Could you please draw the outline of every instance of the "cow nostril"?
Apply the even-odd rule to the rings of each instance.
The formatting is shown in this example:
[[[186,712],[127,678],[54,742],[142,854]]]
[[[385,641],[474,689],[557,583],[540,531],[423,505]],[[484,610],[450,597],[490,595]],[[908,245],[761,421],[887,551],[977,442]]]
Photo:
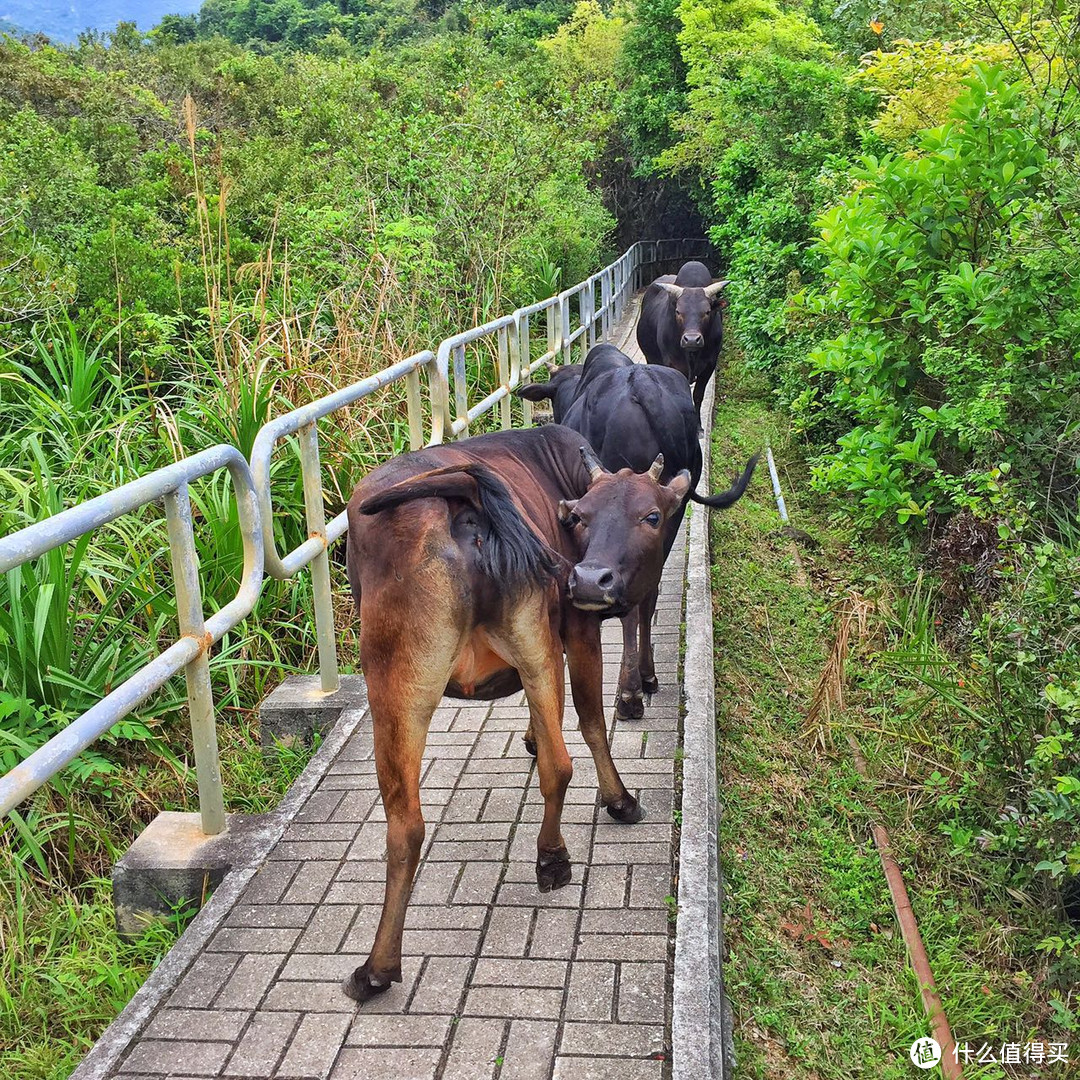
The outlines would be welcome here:
[[[614,584],[615,578],[611,570],[606,570],[598,576],[597,581],[598,586],[604,590],[611,588]]]

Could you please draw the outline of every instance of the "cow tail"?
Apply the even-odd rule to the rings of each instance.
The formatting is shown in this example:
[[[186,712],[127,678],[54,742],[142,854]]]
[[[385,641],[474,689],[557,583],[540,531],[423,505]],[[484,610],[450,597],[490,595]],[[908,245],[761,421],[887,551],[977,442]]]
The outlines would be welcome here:
[[[365,499],[359,506],[359,513],[372,514],[421,498],[459,498],[471,504],[484,517],[478,555],[479,570],[488,577],[503,584],[511,593],[535,586],[542,587],[558,572],[560,558],[527,524],[514,502],[507,487],[489,467],[479,462],[435,470],[413,477]]]
[[[745,492],[760,456],[756,453],[748,462],[742,474],[727,491],[708,496],[700,496],[695,492],[691,492],[690,497],[691,501],[714,508],[726,508],[732,506]]]

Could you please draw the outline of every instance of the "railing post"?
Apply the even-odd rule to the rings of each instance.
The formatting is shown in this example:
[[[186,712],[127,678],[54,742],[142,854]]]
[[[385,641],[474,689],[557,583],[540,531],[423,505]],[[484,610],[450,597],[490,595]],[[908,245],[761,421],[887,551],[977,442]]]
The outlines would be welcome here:
[[[454,437],[460,439],[469,437],[468,404],[468,393],[466,359],[466,348],[464,344],[458,344],[453,349],[455,418],[455,424],[459,422],[463,424],[462,428]]]
[[[299,436],[306,518],[309,538],[319,538],[322,542],[322,548],[312,560],[311,567],[321,687],[324,692],[335,692],[340,686],[337,657],[325,517],[318,442],[317,426],[314,420],[300,429]]]
[[[509,348],[509,328],[503,325],[497,332],[498,362],[498,374],[500,386],[507,389],[507,395],[500,400],[500,422],[503,430],[508,430],[512,425],[511,399],[509,393],[511,378]]]
[[[570,317],[570,295],[564,295],[559,306],[560,337],[559,341],[562,353],[562,363],[566,365],[572,363],[571,352],[571,345],[569,340],[571,332]]]
[[[193,531],[190,500],[187,482],[164,496],[180,633],[202,641],[202,647],[196,657],[184,667],[196,768],[202,829],[205,835],[217,835],[225,829],[225,816],[209,663],[210,640],[206,632]]]
[[[517,316],[514,334],[511,338],[511,370],[512,378],[516,378],[518,385],[522,386],[531,381],[531,367],[530,314]],[[530,426],[532,422],[532,403],[527,399],[521,398],[523,426]]]
[[[413,451],[420,449],[423,445],[423,420],[421,398],[421,388],[419,367],[409,372],[406,378],[408,416],[409,432],[409,449]]]

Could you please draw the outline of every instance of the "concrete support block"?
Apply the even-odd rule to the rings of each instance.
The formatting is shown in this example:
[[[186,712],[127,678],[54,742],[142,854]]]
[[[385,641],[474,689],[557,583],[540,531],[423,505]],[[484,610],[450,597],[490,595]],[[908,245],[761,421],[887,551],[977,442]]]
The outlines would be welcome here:
[[[184,905],[200,907],[231,869],[244,864],[249,849],[271,815],[227,815],[225,831],[209,838],[202,832],[200,814],[163,811],[151,822],[114,867],[112,872],[114,907],[118,934],[125,939],[139,938],[151,921],[167,917]]]
[[[344,710],[364,707],[367,703],[366,685],[362,675],[342,675],[340,681],[340,688],[332,693],[321,690],[319,676],[290,676],[262,701],[259,707],[261,739],[264,752],[272,752],[275,744],[310,746],[315,734],[325,732],[334,725]]]

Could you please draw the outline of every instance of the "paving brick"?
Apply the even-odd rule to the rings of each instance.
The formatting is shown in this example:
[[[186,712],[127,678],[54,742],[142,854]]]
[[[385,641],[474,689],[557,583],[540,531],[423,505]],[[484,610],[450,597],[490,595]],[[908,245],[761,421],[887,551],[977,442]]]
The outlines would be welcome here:
[[[372,1015],[361,1011],[352,1022],[345,1040],[346,1046],[443,1047],[449,1034],[451,1017],[447,1015]]]
[[[254,954],[243,956],[215,1002],[215,1008],[233,1008],[254,1010],[258,1007],[284,960],[284,954]]]
[[[330,1080],[371,1080],[378,1077],[391,1077],[395,1080],[434,1080],[442,1049],[391,1049],[345,1048],[341,1052],[330,1076]]]
[[[559,1048],[560,1054],[584,1054],[631,1058],[650,1057],[664,1050],[664,1030],[662,1026],[631,1024],[586,1022],[588,1023],[569,1022],[564,1025]]]
[[[562,989],[510,988],[475,987],[468,990],[463,1014],[472,1016],[555,1019],[560,1015],[563,997]]]
[[[649,865],[642,863],[634,863],[631,874],[630,907],[655,907],[666,906],[665,898],[672,894],[673,884],[670,864],[666,862],[659,865]]]
[[[357,912],[357,905],[324,904],[313,911],[311,918],[295,945],[295,951],[307,953],[332,952],[340,948],[342,942]]]
[[[280,842],[273,850],[272,858],[307,861],[322,860],[338,860],[344,857],[349,845],[349,840],[321,840],[319,841],[300,841]]]
[[[238,1039],[250,1015],[246,1010],[201,1010],[178,1008],[167,1008],[157,1014],[146,1029],[145,1039],[180,1039],[200,1041],[234,1041]]]
[[[282,1012],[256,1013],[224,1070],[224,1075],[229,1076],[264,1078],[270,1076],[283,1056],[291,1037],[299,1022],[299,1014]]]
[[[470,957],[430,957],[425,965],[415,992],[409,1005],[410,1012],[417,1013],[453,1014],[458,1012],[473,961]]]
[[[189,970],[182,978],[169,999],[169,1004],[175,1008],[198,1008],[208,1006],[227,982],[240,961],[238,955],[205,953],[196,959]]]
[[[332,954],[293,954],[287,960],[280,974],[280,980],[318,981],[331,980],[341,981],[364,961],[364,955],[359,953],[334,953]]]
[[[471,761],[475,762],[479,759],[503,758],[513,737],[511,733],[500,731],[485,731],[477,738]],[[527,724],[527,715],[524,720]]]
[[[506,856],[509,841],[444,841],[437,838],[431,845],[428,856],[431,861],[476,862],[492,860],[502,861]]]
[[[540,1021],[515,1019],[511,1023],[504,1053],[504,1061],[498,1080],[548,1080],[554,1051],[557,1027],[554,1021]]]
[[[487,918],[489,909],[483,906],[447,905],[420,905],[413,903],[407,909],[405,925],[406,929],[470,930],[482,929]]]
[[[284,842],[306,842],[326,840],[337,841],[350,841],[354,839],[357,830],[354,824],[346,822],[335,822],[321,821],[294,823],[287,828],[282,838]]]
[[[185,1072],[193,1076],[217,1076],[233,1047],[232,1042],[205,1042],[143,1039],[135,1045],[123,1064],[121,1072],[125,1074],[139,1072],[166,1074],[174,1072],[180,1062]]]
[[[337,862],[308,861],[298,870],[283,898],[285,903],[320,903],[337,869]]]
[[[411,902],[419,904],[444,904],[448,902],[461,873],[460,867],[452,863],[423,863],[420,868],[414,883],[411,896]],[[462,902],[486,903],[490,901],[489,896],[487,900],[482,899],[471,901],[465,897]]]
[[[439,825],[436,836],[437,842],[456,841],[464,841],[505,842],[509,841],[513,823],[508,822],[445,822]]]
[[[227,927],[237,926],[250,927],[302,928],[306,926],[315,909],[313,905],[297,904],[293,905],[273,904],[238,904],[230,914],[225,923]]]
[[[615,964],[608,962],[590,962],[576,960],[571,968],[569,991],[566,1002],[565,1015],[567,1020],[609,1021],[613,1018],[616,980]]]
[[[498,788],[491,790],[480,816],[482,821],[501,821],[512,822],[516,820],[521,806],[522,792],[516,788]]]
[[[481,955],[488,956],[518,957],[524,956],[533,924],[533,911],[517,907],[496,907],[491,911],[481,949]]]
[[[227,927],[217,933],[208,946],[208,951],[249,953],[263,953],[284,952],[290,949],[300,935],[300,929],[295,927],[288,928],[258,927]]]
[[[350,791],[346,791],[329,819],[335,822],[361,823],[365,821],[372,808],[379,799],[378,789],[372,788]]]
[[[465,930],[406,929],[403,934],[403,949],[407,952],[419,955],[472,956],[478,951],[481,934],[481,928]]]
[[[502,869],[501,863],[472,862],[465,865],[453,894],[453,904],[477,904],[490,905],[495,895]]]
[[[560,1056],[556,1058],[552,1080],[661,1080],[664,1062],[660,1060],[628,1060],[621,1058],[582,1057]]]
[[[666,965],[662,963],[621,963],[619,973],[618,1018],[622,1022],[635,1021],[660,1024],[665,1022],[667,987],[667,976]]]
[[[618,908],[616,909],[592,909],[584,912],[581,925],[581,933],[642,934],[667,934],[669,929],[669,912],[663,908],[634,909]]]
[[[450,1052],[442,1074],[442,1080],[478,1080],[494,1076],[497,1067],[496,1060],[500,1055],[505,1034],[506,1022],[501,1020],[486,1020],[463,1017],[454,1026]]]
[[[475,986],[563,987],[566,981],[567,963],[555,960],[527,959],[501,959],[481,958],[477,961],[470,983]]]
[[[541,958],[568,959],[573,955],[577,932],[578,909],[563,909],[549,908],[537,910],[529,952],[530,957]]]
[[[571,884],[547,893],[540,893],[535,884],[508,882],[499,887],[496,903],[500,904],[545,907],[577,908],[581,902],[581,885]]]
[[[592,860],[593,865],[616,864],[632,864],[640,861],[644,863],[656,863],[662,860],[666,861],[670,859],[670,844],[649,842],[639,843],[625,841],[616,843],[598,843],[593,847]]]
[[[660,961],[666,959],[668,951],[668,937],[659,935],[629,935],[608,934],[604,935],[581,935],[575,959],[643,961]]]
[[[302,1017],[301,1023],[275,1076],[277,1080],[324,1080],[328,1077],[351,1022],[348,1014],[334,1013],[308,1013]]]
[[[470,788],[455,791],[446,804],[442,819],[443,823],[454,822],[475,822],[480,814],[481,808],[487,795],[486,790],[479,788]]]
[[[243,903],[256,904],[273,904],[280,900],[290,883],[300,864],[296,862],[282,861],[271,861],[264,864],[253,876],[245,888],[242,897]]]

